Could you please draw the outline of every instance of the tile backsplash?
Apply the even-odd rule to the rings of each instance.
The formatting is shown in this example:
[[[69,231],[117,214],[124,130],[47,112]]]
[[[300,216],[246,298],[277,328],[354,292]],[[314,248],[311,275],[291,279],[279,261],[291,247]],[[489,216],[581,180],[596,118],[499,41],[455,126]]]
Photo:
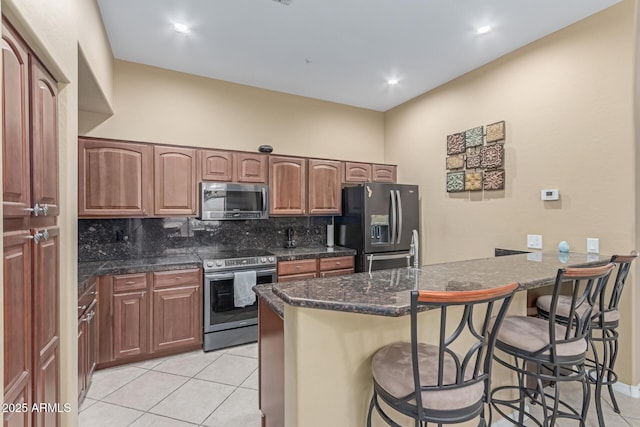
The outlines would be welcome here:
[[[82,219],[78,221],[78,257],[80,262],[91,261],[152,257],[172,253],[188,253],[193,248],[207,246],[219,249],[242,249],[283,247],[286,240],[286,230],[290,228],[294,230],[297,247],[322,246],[326,241],[326,225],[331,223],[331,217],[279,217],[262,220],[216,221],[203,221],[193,218],[156,218],[98,219]]]

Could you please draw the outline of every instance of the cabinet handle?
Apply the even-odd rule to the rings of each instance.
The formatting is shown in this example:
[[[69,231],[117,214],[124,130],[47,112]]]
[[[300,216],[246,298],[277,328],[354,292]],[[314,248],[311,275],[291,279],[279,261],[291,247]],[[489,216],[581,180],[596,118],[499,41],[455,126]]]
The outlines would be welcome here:
[[[300,269],[302,267],[300,265],[296,265],[296,269]]]
[[[37,232],[32,235],[26,236],[27,239],[29,239],[33,240],[34,244],[37,245],[42,237],[42,234],[38,232]]]
[[[340,262],[336,262],[336,266],[340,266],[342,264]]]
[[[97,295],[97,291],[94,291],[90,292],[90,295],[94,296]]]
[[[83,306],[78,306],[78,309],[83,310],[84,310],[88,307],[85,305],[81,305]]]
[[[178,276],[173,279],[175,280],[179,280],[183,278],[180,276]]]
[[[135,284],[135,281],[129,281],[124,284],[131,285]]]
[[[46,228],[41,234],[42,238],[46,241],[48,240],[49,236],[48,230]]]
[[[44,203],[41,207],[40,205],[36,203],[33,208],[25,208],[25,211],[34,213],[32,214],[37,217],[41,213],[45,216],[47,216],[48,212],[48,205]]]

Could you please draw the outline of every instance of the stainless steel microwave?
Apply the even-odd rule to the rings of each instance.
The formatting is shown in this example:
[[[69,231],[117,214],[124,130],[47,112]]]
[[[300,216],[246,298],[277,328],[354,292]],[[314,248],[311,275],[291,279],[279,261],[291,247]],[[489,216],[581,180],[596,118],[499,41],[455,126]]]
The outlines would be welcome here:
[[[263,219],[268,218],[268,213],[269,209],[268,204],[268,186],[261,184],[244,184],[209,182],[202,182],[200,185],[201,192],[200,205],[200,220],[230,220],[253,219]]]

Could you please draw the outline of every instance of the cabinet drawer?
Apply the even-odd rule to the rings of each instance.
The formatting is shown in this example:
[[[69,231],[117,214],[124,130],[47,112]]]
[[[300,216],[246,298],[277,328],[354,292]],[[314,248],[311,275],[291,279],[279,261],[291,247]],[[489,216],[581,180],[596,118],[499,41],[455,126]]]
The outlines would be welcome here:
[[[114,276],[113,281],[113,292],[126,292],[134,290],[143,290],[147,288],[146,276],[145,272],[140,274],[134,274],[122,275]]]
[[[278,276],[278,282],[284,282],[300,280],[305,280],[317,278],[317,276],[315,272],[311,273],[297,274],[292,275]]]
[[[288,261],[282,261],[278,263],[278,276],[282,276],[286,275],[308,273],[315,273],[317,269],[317,259],[304,259],[306,260]]]
[[[339,257],[321,258],[319,261],[319,267],[320,271],[324,271],[342,269],[350,269],[354,267],[354,256],[346,256],[344,257]]]
[[[190,269],[188,270],[169,271],[161,272],[153,272],[153,280],[154,288],[162,288],[186,285],[198,285],[200,281],[199,269]]]

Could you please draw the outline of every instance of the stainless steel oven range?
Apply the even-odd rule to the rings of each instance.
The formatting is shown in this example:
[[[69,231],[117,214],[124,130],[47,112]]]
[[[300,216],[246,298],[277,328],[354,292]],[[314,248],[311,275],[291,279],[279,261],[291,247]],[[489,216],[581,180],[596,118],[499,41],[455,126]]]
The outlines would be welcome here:
[[[248,291],[253,283],[258,284],[272,283],[276,281],[276,258],[271,253],[260,250],[239,250],[235,251],[201,252],[200,255],[203,260],[204,276],[204,333],[203,350],[207,351],[257,341],[257,301],[252,301]],[[239,293],[243,295],[240,304],[238,297]]]

